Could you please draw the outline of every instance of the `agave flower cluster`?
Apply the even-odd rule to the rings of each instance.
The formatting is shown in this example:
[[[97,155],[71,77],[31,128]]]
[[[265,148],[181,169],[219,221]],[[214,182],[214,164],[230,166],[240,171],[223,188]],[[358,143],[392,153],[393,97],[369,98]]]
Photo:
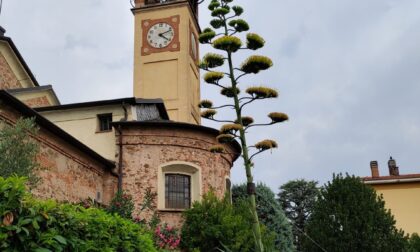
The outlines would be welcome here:
[[[155,230],[155,242],[159,248],[164,249],[168,249],[172,250],[177,249],[180,243],[181,239],[177,229],[172,227],[165,223],[165,224],[161,225],[158,225]]]

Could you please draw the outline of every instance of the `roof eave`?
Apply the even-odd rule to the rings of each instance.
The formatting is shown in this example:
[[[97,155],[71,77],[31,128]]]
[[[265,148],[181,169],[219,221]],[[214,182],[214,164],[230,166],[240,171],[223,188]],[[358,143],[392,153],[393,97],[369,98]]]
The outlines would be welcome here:
[[[8,43],[11,48],[20,62],[27,73],[34,84],[36,86],[40,86],[38,82],[32,72],[24,59],[20,53],[16,46],[13,42],[13,40],[9,37],[4,36],[0,36],[0,41],[4,41]]]
[[[369,179],[365,179],[362,181],[366,184],[374,185],[383,184],[392,184],[405,183],[420,182],[420,177],[418,178],[408,178],[384,179],[383,180],[379,179],[373,179],[367,180]]]

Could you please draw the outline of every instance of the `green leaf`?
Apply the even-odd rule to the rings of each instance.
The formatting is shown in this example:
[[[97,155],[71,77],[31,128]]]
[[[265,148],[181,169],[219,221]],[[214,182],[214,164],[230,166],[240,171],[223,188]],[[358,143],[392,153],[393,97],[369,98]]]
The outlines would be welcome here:
[[[35,219],[33,220],[32,221],[32,225],[34,228],[34,229],[38,230],[40,228],[38,223]]]
[[[32,219],[24,219],[18,223],[23,226],[24,225],[26,225],[32,222]]]
[[[52,251],[46,248],[38,248],[33,251],[35,252],[52,252]]]
[[[66,239],[63,237],[59,235],[55,235],[57,236],[53,236],[55,237],[53,238],[62,244],[66,245],[67,243]]]

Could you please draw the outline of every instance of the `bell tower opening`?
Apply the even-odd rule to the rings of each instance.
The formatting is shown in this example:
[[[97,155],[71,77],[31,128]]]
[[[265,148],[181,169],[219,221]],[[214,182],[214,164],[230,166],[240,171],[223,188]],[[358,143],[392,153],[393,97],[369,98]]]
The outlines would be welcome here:
[[[163,98],[171,120],[195,124],[200,124],[200,113],[197,105],[200,100],[200,75],[198,66],[199,56],[198,37],[200,28],[198,22],[198,0],[135,0],[133,11],[135,22],[134,77],[133,86],[134,96],[140,98]]]

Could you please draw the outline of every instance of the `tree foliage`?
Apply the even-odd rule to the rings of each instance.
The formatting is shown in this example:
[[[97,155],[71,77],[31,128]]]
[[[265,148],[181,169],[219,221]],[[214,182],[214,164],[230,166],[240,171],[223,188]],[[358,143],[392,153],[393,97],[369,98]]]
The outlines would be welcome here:
[[[31,185],[35,185],[40,179],[35,172],[40,167],[36,158],[39,151],[39,144],[31,137],[37,135],[38,129],[35,124],[34,119],[19,119],[14,126],[4,123],[1,124],[0,137],[0,176],[5,177],[9,177],[13,175],[28,177]]]
[[[289,118],[284,113],[276,112],[268,114],[268,123],[256,123],[251,116],[246,115],[246,110],[250,104],[256,101],[278,97],[278,93],[275,89],[263,86],[252,86],[245,88],[246,92],[242,93],[240,87],[243,77],[269,69],[274,64],[270,58],[260,55],[250,55],[241,63],[235,62],[234,53],[255,51],[265,46],[265,40],[260,36],[254,33],[241,34],[250,30],[250,26],[241,16],[244,12],[243,8],[234,4],[235,0],[212,0],[208,6],[213,18],[210,22],[210,27],[204,29],[199,37],[200,43],[210,45],[220,53],[209,53],[205,55],[199,65],[201,69],[207,72],[204,76],[204,82],[220,89],[220,94],[229,100],[229,104],[213,105],[212,101],[204,100],[198,106],[204,109],[201,114],[203,118],[226,124],[221,127],[220,134],[224,136],[218,138],[219,143],[223,144],[237,139],[241,144],[245,170],[249,189],[248,199],[250,203],[253,219],[252,226],[256,239],[256,249],[260,252],[264,251],[260,233],[258,216],[256,210],[254,189],[255,185],[253,179],[252,170],[254,166],[253,159],[257,154],[279,147],[274,140],[269,139],[261,141],[255,144],[248,144],[246,134],[252,127],[272,125],[283,122]],[[221,119],[216,117],[218,110],[232,108],[235,112],[235,119]],[[222,153],[226,152],[222,145],[212,146],[211,151],[215,153]]]
[[[262,224],[266,226],[268,230],[275,233],[275,241],[276,251],[280,251],[284,252],[295,251],[293,243],[292,228],[285,215],[279,203],[275,198],[275,195],[271,189],[267,186],[265,184],[259,183],[256,188],[256,196],[257,210],[259,218]],[[247,188],[245,183],[241,185],[236,185],[232,187],[232,197],[234,203],[246,199],[247,195]]]
[[[308,239],[305,239],[304,246],[304,251],[370,251],[374,252],[393,251],[406,251],[407,241],[403,231],[396,229],[394,218],[389,210],[385,209],[384,202],[381,196],[378,197],[374,189],[366,185],[357,177],[351,176],[334,175],[332,181],[327,183],[325,187],[321,191],[321,196],[315,205],[314,210],[310,218],[306,229],[308,236],[312,238],[318,245]]]
[[[288,182],[280,187],[280,191],[278,194],[278,198],[282,208],[288,219],[292,222],[293,226],[294,243],[295,243],[297,251],[301,251],[303,238],[303,234],[307,221],[313,210],[315,204],[319,195],[319,190],[317,187],[317,181],[294,180]]]
[[[409,247],[408,252],[419,252],[420,250],[420,237],[417,233],[413,233],[410,238],[409,243]]]
[[[185,221],[182,228],[182,235],[181,246],[188,251],[220,251],[243,252],[250,252],[255,251],[254,239],[254,235],[248,224],[252,219],[251,212],[249,209],[248,201],[239,201],[235,204],[231,204],[229,199],[226,198],[221,200],[216,197],[212,191],[204,196],[201,202],[195,202],[192,208],[184,212]],[[262,234],[265,247],[274,249],[274,234],[262,226]]]

